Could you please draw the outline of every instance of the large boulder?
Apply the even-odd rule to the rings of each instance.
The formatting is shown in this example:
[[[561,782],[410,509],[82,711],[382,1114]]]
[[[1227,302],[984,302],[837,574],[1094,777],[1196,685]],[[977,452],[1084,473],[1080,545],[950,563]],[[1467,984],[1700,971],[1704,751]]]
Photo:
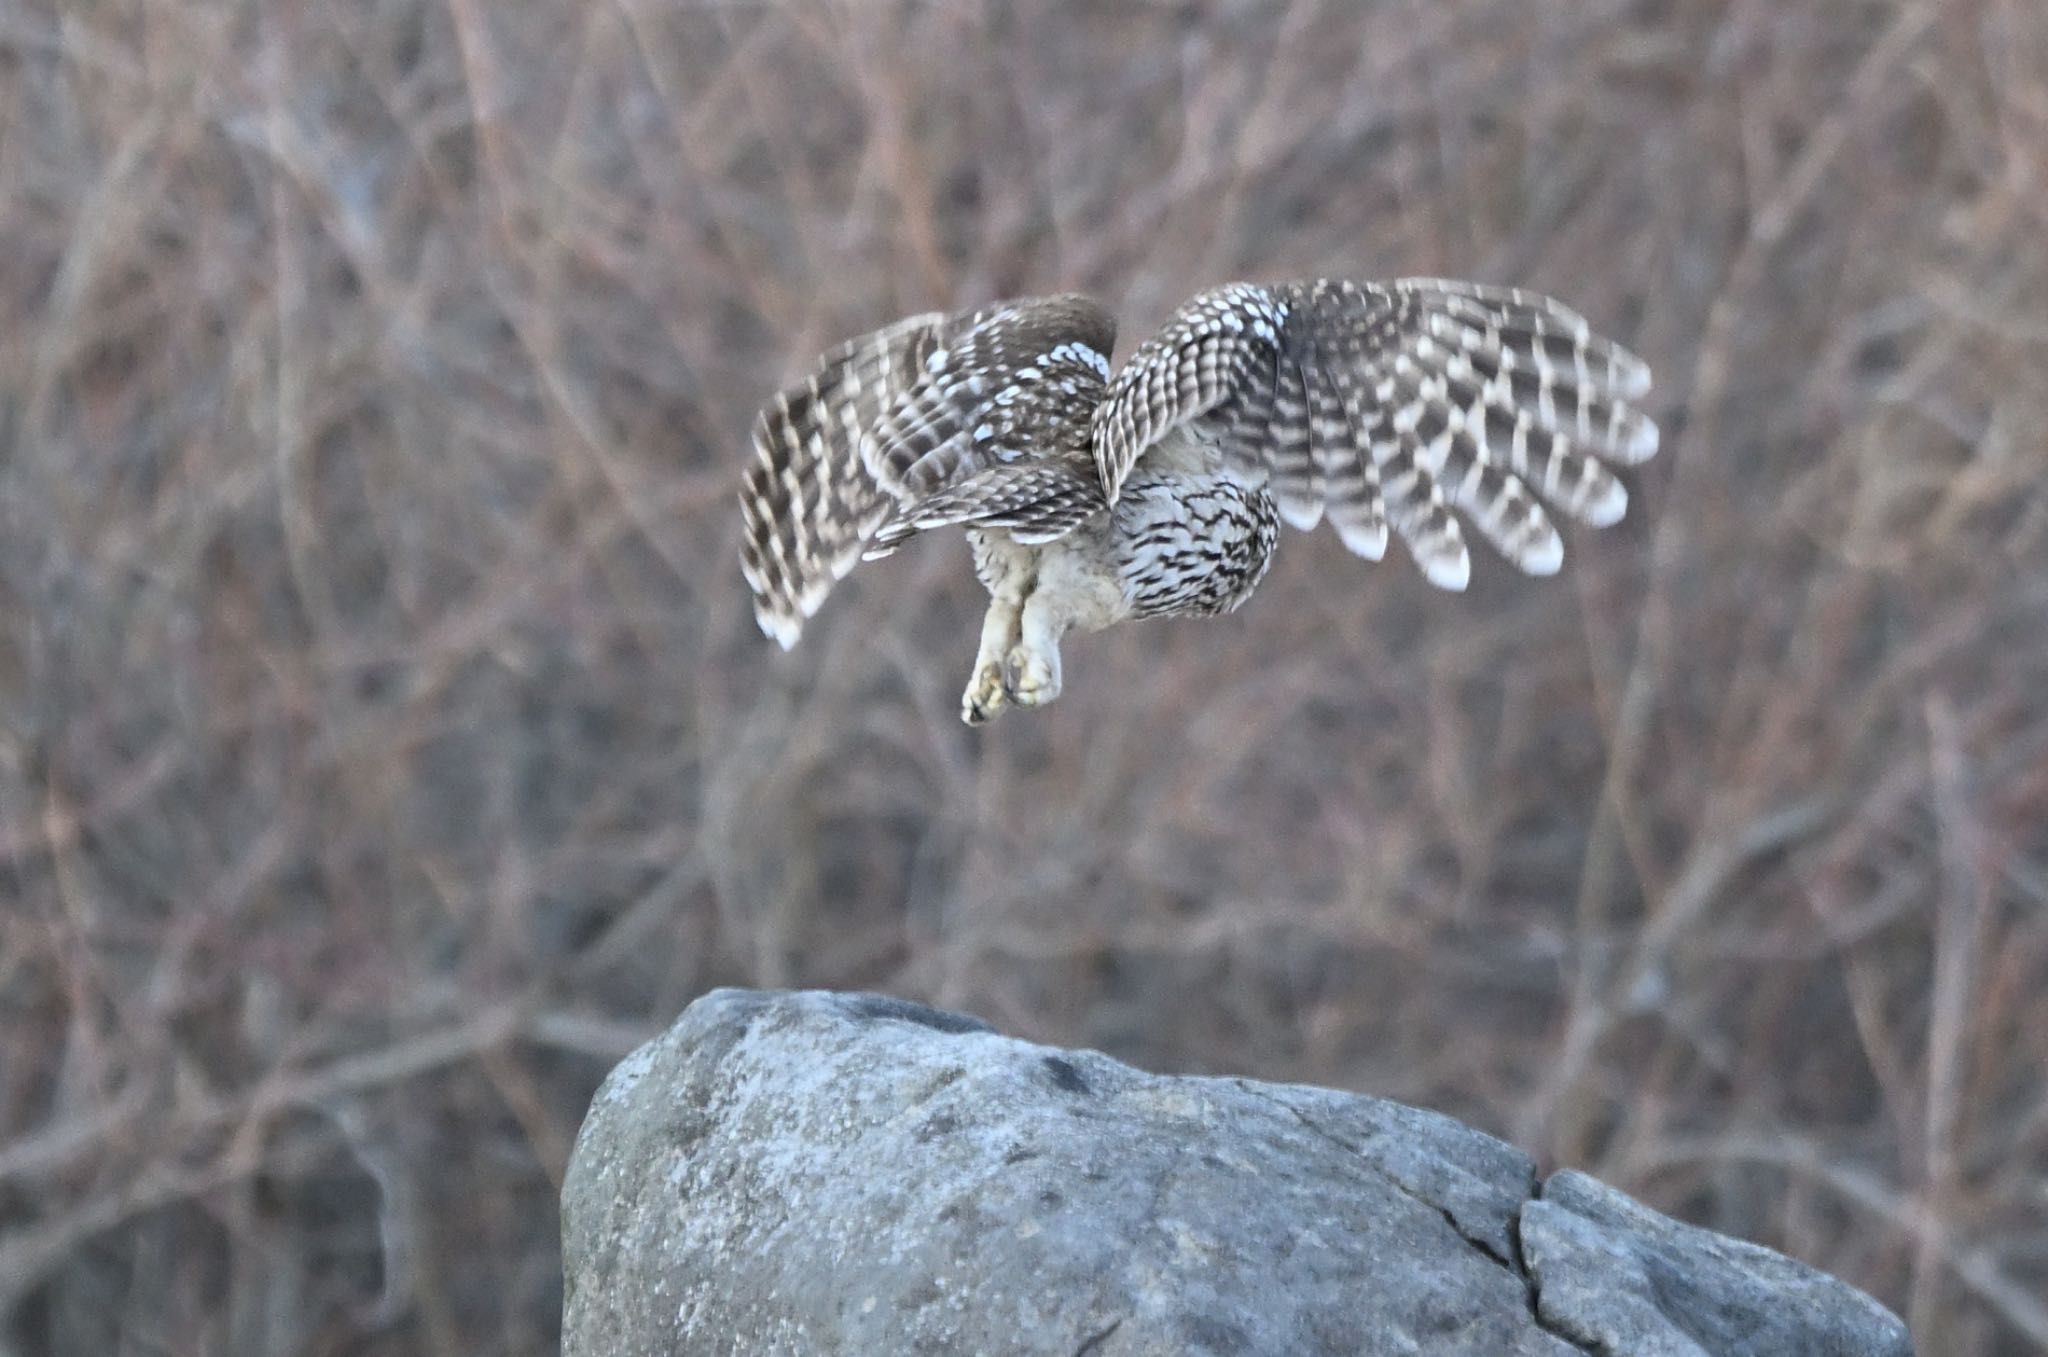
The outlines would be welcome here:
[[[1050,1049],[999,1035],[977,1020],[878,996],[721,990],[696,1001],[668,1032],[622,1061],[595,1097],[564,1186],[565,1357],[773,1354],[1563,1354],[1866,1357],[1911,1353],[1900,1321],[1862,1293],[1774,1252],[1674,1222],[1576,1172],[1538,1182],[1531,1160],[1513,1147],[1437,1114],[1356,1094],[1246,1080],[1149,1075],[1093,1052]]]

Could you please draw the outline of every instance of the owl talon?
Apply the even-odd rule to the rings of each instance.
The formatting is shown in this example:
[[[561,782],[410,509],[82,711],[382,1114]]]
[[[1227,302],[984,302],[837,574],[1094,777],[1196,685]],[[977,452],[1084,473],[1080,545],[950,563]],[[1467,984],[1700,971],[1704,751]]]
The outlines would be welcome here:
[[[1005,662],[1002,679],[1004,689],[1010,701],[1020,707],[1037,707],[1052,702],[1060,695],[1061,680],[1056,662],[1050,661],[1041,653],[1020,647],[1010,652]]]
[[[964,722],[971,726],[983,725],[994,719],[1009,701],[1001,668],[992,662],[981,667],[963,695],[961,716]]]

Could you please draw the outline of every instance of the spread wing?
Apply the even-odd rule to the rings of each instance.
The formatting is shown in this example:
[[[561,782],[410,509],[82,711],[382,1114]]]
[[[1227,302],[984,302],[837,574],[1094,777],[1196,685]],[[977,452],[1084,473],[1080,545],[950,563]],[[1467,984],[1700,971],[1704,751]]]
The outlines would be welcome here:
[[[916,531],[966,522],[1005,527],[1033,540],[1050,540],[1106,505],[1090,456],[1090,420],[1103,394],[1115,325],[1097,304],[1082,296],[1014,301],[969,314],[915,316],[834,349],[805,380],[783,391],[758,416],[753,433],[755,456],[742,486],[742,565],[763,631],[788,649],[835,583],[865,556],[883,555]]]
[[[1093,426],[1093,450],[1101,480],[1112,500],[1135,463],[1172,431],[1186,426],[1233,473],[1270,489],[1286,522],[1307,530],[1326,515],[1349,549],[1372,560],[1383,556],[1390,524],[1434,584],[1461,590],[1469,577],[1469,558],[1454,509],[1465,514],[1507,559],[1529,574],[1553,574],[1562,562],[1562,542],[1537,496],[1582,522],[1606,526],[1623,516],[1628,495],[1609,465],[1641,462],[1657,451],[1657,427],[1633,405],[1651,384],[1648,366],[1556,301],[1533,293],[1447,280],[1409,279],[1385,283],[1322,280],[1272,285],[1232,284],[1195,297],[1116,373]]]

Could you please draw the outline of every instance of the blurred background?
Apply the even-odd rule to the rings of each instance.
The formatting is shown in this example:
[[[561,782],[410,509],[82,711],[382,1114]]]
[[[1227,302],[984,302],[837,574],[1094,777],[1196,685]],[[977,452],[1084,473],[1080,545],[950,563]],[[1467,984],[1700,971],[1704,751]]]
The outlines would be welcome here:
[[[0,1354],[552,1353],[560,1304],[555,1193],[588,1097],[610,1064],[711,985],[870,987],[976,1012],[1011,1032],[1164,1069],[1319,1082],[1439,1107],[1692,1221],[1774,1245],[1866,1288],[1908,1317],[1926,1355],[2048,1352],[2048,12],[2035,0],[1454,0],[1169,3],[660,0],[0,0]],[[1563,575],[1532,582],[1485,557],[1464,597],[1349,557],[1330,533],[1291,536],[1259,597],[1230,620],[1137,625],[1070,644],[1061,702],[972,733],[956,718],[983,600],[958,536],[928,540],[849,579],[790,657],[758,636],[738,573],[735,490],[755,406],[833,341],[912,311],[1072,287],[1098,292],[1138,336],[1212,282],[1318,274],[1451,274],[1551,290],[1652,361],[1665,444],[1615,531],[1572,534]]]

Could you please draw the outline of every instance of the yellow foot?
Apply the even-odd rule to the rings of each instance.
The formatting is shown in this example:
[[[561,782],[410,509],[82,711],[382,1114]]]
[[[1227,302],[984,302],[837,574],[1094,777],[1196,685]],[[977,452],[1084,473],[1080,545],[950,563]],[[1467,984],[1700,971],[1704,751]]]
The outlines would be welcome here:
[[[1020,707],[1036,707],[1052,702],[1060,695],[1061,681],[1056,660],[1049,660],[1043,653],[1020,646],[1011,650],[1004,664],[1002,683],[1010,701]]]
[[[963,694],[961,715],[964,722],[973,727],[988,723],[1007,705],[1009,697],[1005,689],[1002,669],[992,661],[981,666]]]

